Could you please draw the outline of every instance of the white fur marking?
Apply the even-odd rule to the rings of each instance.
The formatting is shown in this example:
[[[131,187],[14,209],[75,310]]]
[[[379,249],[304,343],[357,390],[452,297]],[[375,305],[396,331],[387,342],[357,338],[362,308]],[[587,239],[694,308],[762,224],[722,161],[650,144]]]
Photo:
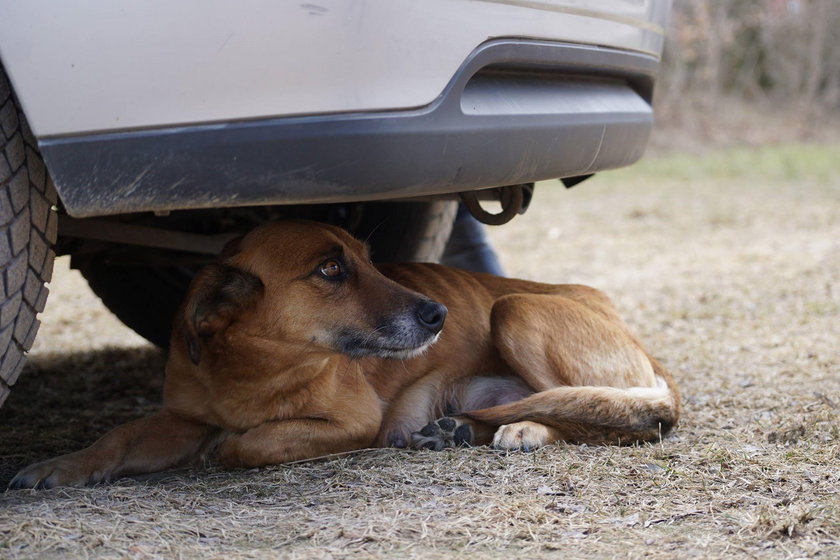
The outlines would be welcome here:
[[[660,399],[664,399],[670,396],[670,390],[665,381],[662,377],[656,376],[657,387],[630,387],[625,390],[632,396],[644,399],[655,400]]]

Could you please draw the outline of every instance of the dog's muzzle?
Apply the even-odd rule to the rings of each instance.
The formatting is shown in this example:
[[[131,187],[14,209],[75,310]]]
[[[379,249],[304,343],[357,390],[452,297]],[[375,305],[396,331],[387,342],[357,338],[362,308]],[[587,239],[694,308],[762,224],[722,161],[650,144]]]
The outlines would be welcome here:
[[[422,354],[438,339],[447,315],[447,309],[444,305],[424,298],[410,308],[383,319],[376,328],[369,331],[358,331],[354,329],[347,329],[340,332],[337,341],[337,345],[341,352],[354,357],[375,356],[386,358],[405,359]]]

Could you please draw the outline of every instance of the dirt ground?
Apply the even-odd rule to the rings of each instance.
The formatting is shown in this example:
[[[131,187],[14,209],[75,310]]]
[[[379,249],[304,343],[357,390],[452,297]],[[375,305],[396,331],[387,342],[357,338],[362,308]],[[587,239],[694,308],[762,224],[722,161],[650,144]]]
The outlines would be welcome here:
[[[646,344],[679,379],[685,398],[684,419],[672,435],[655,444],[632,447],[551,446],[531,453],[504,453],[485,448],[431,452],[369,450],[341,457],[247,471],[181,471],[87,488],[0,493],[0,557],[273,558],[343,558],[347,557],[448,558],[568,557],[605,558],[757,557],[764,558],[840,557],[840,159],[840,145],[733,150],[693,158],[670,156],[602,175],[567,192],[557,183],[540,185],[530,213],[491,234],[509,274],[543,281],[588,283],[609,292]],[[79,276],[61,261],[29,366],[0,414],[0,484],[29,462],[80,448],[119,422],[153,411],[159,398],[164,357],[114,320],[89,292]]]

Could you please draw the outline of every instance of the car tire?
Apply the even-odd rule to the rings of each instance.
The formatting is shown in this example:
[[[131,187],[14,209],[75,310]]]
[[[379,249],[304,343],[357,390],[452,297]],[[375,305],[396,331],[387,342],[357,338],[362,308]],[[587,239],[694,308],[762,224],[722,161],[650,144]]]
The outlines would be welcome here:
[[[51,277],[55,255],[52,249],[57,234],[56,193],[27,122],[13,94],[4,69],[0,65],[0,406],[6,400],[24,365],[27,351],[31,348],[40,324],[36,316],[44,309],[48,293],[45,284]]]
[[[432,201],[428,202],[385,202],[365,203],[360,224],[353,229],[354,236],[369,241],[374,262],[439,262],[443,254],[453,226],[458,206],[455,201]]]
[[[118,265],[110,264],[103,254],[88,260],[79,268],[93,291],[123,323],[154,344],[164,348],[168,346],[173,318],[198,267],[180,266],[165,267]],[[369,241],[374,262],[418,261],[437,262],[443,254],[457,211],[457,203],[449,201],[402,203],[365,203],[361,210],[361,220],[351,229],[355,236]]]

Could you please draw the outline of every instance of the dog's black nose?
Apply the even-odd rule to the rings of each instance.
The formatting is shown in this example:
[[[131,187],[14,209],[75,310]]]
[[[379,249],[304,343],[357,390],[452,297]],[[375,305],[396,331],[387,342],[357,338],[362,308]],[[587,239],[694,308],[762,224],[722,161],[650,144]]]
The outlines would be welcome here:
[[[426,300],[419,303],[416,309],[416,315],[419,323],[431,332],[436,333],[442,329],[447,313],[447,308],[443,305],[430,300]]]

